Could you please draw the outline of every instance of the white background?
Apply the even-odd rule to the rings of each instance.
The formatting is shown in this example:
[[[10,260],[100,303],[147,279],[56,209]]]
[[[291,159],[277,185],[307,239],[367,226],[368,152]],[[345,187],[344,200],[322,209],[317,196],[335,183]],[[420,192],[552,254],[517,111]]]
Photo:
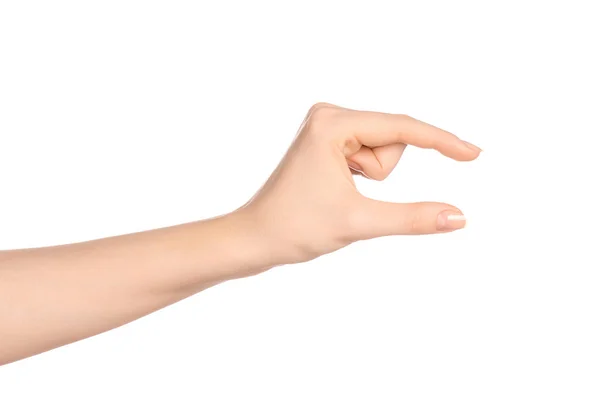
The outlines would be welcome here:
[[[0,396],[267,396],[598,396],[600,392],[600,260],[597,247],[600,222],[598,139],[600,132],[599,24],[593,1],[413,2],[251,1],[116,1],[0,1],[0,249],[69,243],[186,222],[225,213],[244,203],[262,184],[285,151],[310,104],[321,100],[348,107],[408,114],[449,130],[485,149],[474,163],[455,163],[434,152],[409,148],[395,172],[383,183],[361,180],[358,187],[368,196],[397,201],[442,200],[459,206],[470,220],[467,229],[449,235],[387,238],[363,242],[305,264],[283,267],[252,278],[225,283],[119,329],[0,368]]]

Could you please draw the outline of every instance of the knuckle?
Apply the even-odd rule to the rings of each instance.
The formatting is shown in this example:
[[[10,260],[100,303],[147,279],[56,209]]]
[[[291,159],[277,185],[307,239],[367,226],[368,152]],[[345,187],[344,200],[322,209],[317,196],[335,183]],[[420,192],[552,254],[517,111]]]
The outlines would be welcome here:
[[[319,107],[313,109],[309,115],[307,121],[307,128],[309,132],[319,131],[330,123],[332,114],[335,111],[331,108],[327,107]]]
[[[345,155],[349,155],[358,152],[362,145],[358,139],[354,136],[349,136],[344,139],[343,147],[343,151]]]
[[[421,221],[419,217],[417,216],[413,216],[410,222],[409,229],[411,234],[419,234],[421,230]]]
[[[309,115],[313,113],[315,110],[320,109],[325,107],[329,107],[334,106],[325,102],[317,102],[311,106],[308,112]]]
[[[319,107],[314,109],[311,113],[310,118],[314,121],[323,121],[329,118],[334,111],[332,108],[326,107]]]
[[[419,205],[415,205],[415,207],[410,213],[410,215],[407,220],[407,227],[409,234],[420,234],[423,230],[423,216],[421,209]]]
[[[396,117],[399,122],[405,123],[409,123],[414,121],[416,120],[412,117],[406,114],[397,114]]]

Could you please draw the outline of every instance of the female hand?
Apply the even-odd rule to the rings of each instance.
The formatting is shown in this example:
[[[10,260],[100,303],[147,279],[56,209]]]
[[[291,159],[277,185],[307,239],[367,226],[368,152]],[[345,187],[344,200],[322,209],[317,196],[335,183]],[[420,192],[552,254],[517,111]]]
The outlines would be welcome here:
[[[367,198],[358,192],[351,174],[358,173],[375,180],[384,180],[395,167],[407,145],[434,149],[446,156],[459,161],[470,161],[476,159],[481,151],[478,147],[462,140],[450,133],[405,115],[351,110],[320,102],[310,109],[293,143],[279,165],[261,189],[239,212],[252,219],[256,232],[268,242],[270,262],[277,264],[302,262],[339,249],[355,241],[388,235],[428,234],[449,232],[464,227],[465,219],[461,211],[450,204],[430,202],[404,204],[384,202]]]

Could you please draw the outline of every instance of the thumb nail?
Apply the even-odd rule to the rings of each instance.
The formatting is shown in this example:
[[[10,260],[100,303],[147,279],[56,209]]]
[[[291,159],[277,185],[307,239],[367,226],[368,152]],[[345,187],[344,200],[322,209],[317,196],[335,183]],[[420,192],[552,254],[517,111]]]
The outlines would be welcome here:
[[[437,231],[450,231],[460,229],[465,227],[466,221],[465,216],[461,213],[454,210],[447,210],[438,214],[437,221]]]

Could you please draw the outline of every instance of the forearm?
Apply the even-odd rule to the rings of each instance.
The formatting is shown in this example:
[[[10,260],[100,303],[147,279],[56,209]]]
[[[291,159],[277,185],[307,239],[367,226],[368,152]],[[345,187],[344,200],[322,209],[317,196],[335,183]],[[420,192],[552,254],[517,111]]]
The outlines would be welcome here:
[[[223,217],[161,229],[69,245],[25,250],[0,252],[0,364],[9,362],[112,329],[159,309],[225,280],[257,273],[269,267],[262,243],[251,229],[251,222],[238,212]]]

